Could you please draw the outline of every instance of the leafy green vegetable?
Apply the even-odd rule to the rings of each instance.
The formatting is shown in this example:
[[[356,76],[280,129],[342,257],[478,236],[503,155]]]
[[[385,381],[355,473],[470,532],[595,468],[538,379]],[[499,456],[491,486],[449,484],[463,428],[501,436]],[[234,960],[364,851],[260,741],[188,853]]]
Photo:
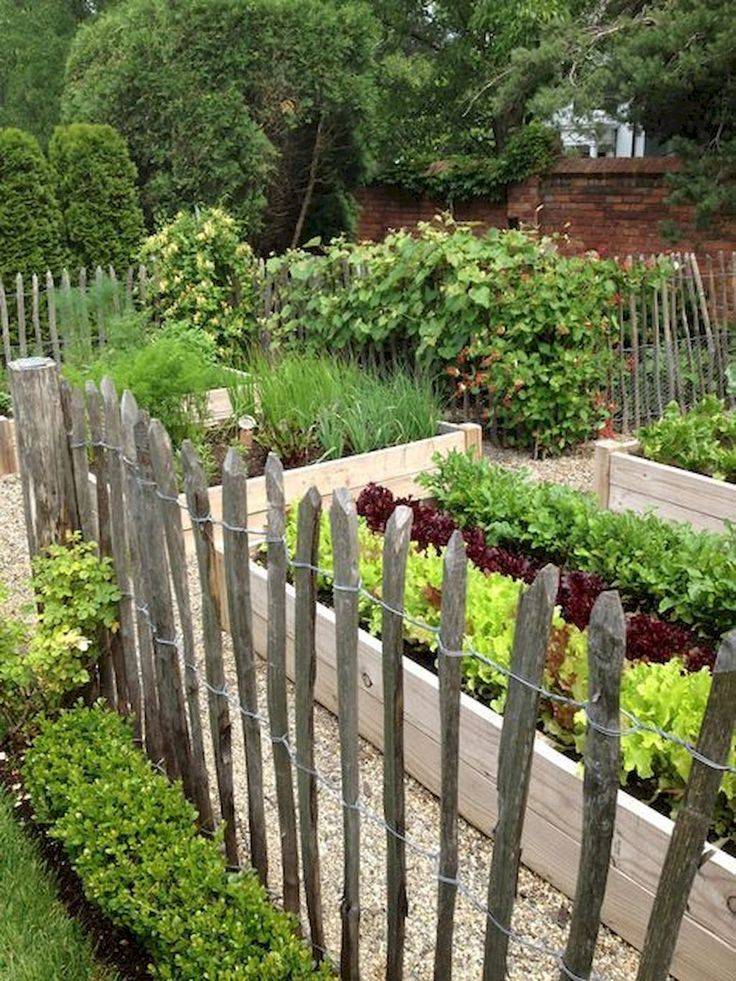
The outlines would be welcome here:
[[[555,560],[598,575],[643,608],[660,612],[695,628],[706,638],[716,639],[736,624],[736,543],[732,535],[693,530],[688,524],[669,522],[652,515],[639,515],[632,512],[616,513],[600,509],[593,496],[558,484],[534,483],[521,474],[455,452],[437,460],[438,472],[422,476],[422,483],[436,499],[462,525],[480,525],[489,544],[514,543],[527,546]]]
[[[683,413],[675,402],[670,403],[661,419],[639,430],[637,435],[641,443],[644,456],[651,460],[731,482],[736,482],[736,412],[727,409],[724,401],[713,395],[706,397],[688,412]]]

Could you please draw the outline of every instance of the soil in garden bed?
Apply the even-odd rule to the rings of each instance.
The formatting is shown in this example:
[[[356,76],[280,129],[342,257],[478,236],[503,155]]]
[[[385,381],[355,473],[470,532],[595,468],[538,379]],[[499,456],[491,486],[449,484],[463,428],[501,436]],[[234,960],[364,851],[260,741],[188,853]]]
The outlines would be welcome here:
[[[91,942],[97,959],[115,970],[123,981],[136,981],[150,977],[148,966],[151,961],[150,955],[131,932],[116,926],[85,897],[81,881],[74,871],[67,859],[61,844],[47,836],[42,827],[35,823],[30,802],[22,796],[22,780],[19,772],[8,765],[0,765],[0,780],[14,799],[20,801],[13,811],[22,822],[24,832],[30,836],[37,846],[42,859],[54,878],[58,896],[71,917],[80,923]]]
[[[222,482],[222,472],[225,459],[230,446],[237,444],[237,435],[234,429],[224,428],[214,431],[207,441],[213,464],[209,477],[209,486],[219,486]],[[255,441],[245,454],[245,461],[249,477],[258,477],[263,475],[269,450]],[[281,461],[285,470],[306,466],[320,461],[321,457],[319,449],[313,451],[296,454],[290,457],[282,457]]]

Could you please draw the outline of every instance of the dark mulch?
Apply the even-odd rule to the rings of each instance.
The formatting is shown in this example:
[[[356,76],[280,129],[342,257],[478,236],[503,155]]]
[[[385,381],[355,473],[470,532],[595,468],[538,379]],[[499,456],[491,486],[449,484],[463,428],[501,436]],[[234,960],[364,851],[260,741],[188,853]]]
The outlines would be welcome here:
[[[122,979],[133,981],[150,977],[147,968],[151,958],[145,949],[129,931],[117,927],[92,904],[85,898],[81,881],[70,865],[60,844],[47,836],[42,827],[36,824],[33,819],[32,809],[28,800],[22,800],[14,811],[25,830],[34,841],[46,866],[56,880],[58,896],[70,915],[80,923],[92,943],[98,960],[116,970]],[[16,800],[22,792],[17,788],[21,781],[20,774],[7,764],[0,764],[0,781]]]

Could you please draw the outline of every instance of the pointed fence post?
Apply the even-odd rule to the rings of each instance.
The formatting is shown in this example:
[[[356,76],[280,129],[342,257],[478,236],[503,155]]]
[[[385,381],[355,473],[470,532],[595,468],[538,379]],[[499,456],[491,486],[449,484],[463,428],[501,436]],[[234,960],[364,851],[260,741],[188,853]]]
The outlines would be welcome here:
[[[357,651],[359,620],[359,558],[357,514],[354,501],[346,487],[334,491],[330,514],[334,571],[333,594],[334,598],[338,694],[338,720],[340,743],[343,808],[344,868],[341,908],[342,927],[340,973],[344,981],[357,981],[360,976],[359,941],[360,907],[360,813],[358,809],[360,790],[358,706],[358,664]]]
[[[182,636],[182,645],[191,747],[191,761],[196,803],[201,827],[206,830],[214,830],[214,819],[211,802],[205,755],[198,679],[195,660],[195,643],[188,582],[186,549],[171,442],[162,424],[154,418],[149,425],[149,442],[160,512],[163,523]]]
[[[466,616],[467,560],[462,532],[455,530],[444,553],[438,664],[441,754],[440,833],[440,849],[434,975],[435,981],[450,981],[452,976],[453,956],[454,917],[457,888],[458,852],[459,739],[462,660],[459,655],[462,650]]]
[[[520,597],[510,668],[515,677],[510,678],[499,747],[497,783],[499,819],[495,830],[488,895],[489,916],[486,929],[483,981],[497,981],[505,977],[512,912],[515,899],[521,854],[521,838],[530,777],[541,684],[559,579],[558,569],[548,564],[537,576],[533,583]]]
[[[401,981],[403,974],[406,917],[408,913],[406,879],[404,760],[404,697],[403,664],[404,637],[403,612],[406,571],[413,514],[410,508],[401,505],[394,510],[387,524],[384,537],[381,596],[385,604],[382,613],[382,659],[384,718],[384,752],[383,795],[384,816],[387,826],[387,950],[386,981]]]
[[[314,570],[318,563],[322,499],[316,487],[311,485],[299,505],[294,579],[295,591],[295,683],[296,747],[300,768],[297,773],[300,833],[304,884],[313,953],[318,962],[322,959],[325,942],[322,908],[319,847],[318,842],[317,781],[314,772],[314,693],[316,673],[316,645],[315,640],[317,589],[317,574]]]
[[[724,771],[730,752],[736,719],[736,631],[731,631],[721,642],[713,672],[710,692],[696,748],[701,759],[694,758],[684,798],[676,819],[651,912],[636,981],[666,981],[691,888],[699,867]]]
[[[246,529],[248,517],[247,492],[247,474],[244,461],[236,448],[230,447],[223,468],[223,544],[229,623],[236,669],[245,753],[251,863],[264,887],[268,885],[268,860],[263,785],[263,763],[256,664],[252,628],[252,609],[250,587],[250,554],[248,533]]]
[[[239,866],[235,812],[232,755],[232,728],[228,697],[226,691],[222,644],[222,627],[219,603],[219,589],[213,527],[207,483],[203,468],[192,444],[187,440],[183,444],[181,453],[185,480],[185,491],[193,527],[202,596],[203,635],[210,721],[221,814],[225,827],[225,849],[228,862],[233,867]]]
[[[280,826],[283,879],[283,902],[286,910],[298,914],[300,908],[299,891],[299,858],[291,759],[289,749],[289,731],[286,674],[286,580],[285,509],[282,465],[275,455],[269,454],[265,467],[265,476],[267,499],[267,582],[268,604],[267,647],[268,676],[267,695]]]
[[[601,594],[593,607],[588,630],[588,653],[589,673],[587,714],[589,719],[584,748],[583,831],[577,883],[569,935],[563,960],[565,967],[561,972],[561,981],[571,977],[589,978],[600,925],[600,914],[606,887],[616,813],[620,768],[619,710],[621,677],[626,643],[626,628],[623,610],[618,593],[609,591]]]

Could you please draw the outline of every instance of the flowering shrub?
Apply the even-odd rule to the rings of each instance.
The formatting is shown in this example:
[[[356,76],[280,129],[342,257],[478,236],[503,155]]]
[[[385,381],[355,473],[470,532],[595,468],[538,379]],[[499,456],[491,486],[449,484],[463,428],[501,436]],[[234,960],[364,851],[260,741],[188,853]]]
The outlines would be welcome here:
[[[145,242],[141,254],[141,260],[154,268],[155,286],[151,299],[161,320],[187,323],[211,334],[221,355],[231,355],[242,350],[254,325],[255,279],[255,259],[249,246],[240,240],[236,221],[220,208],[206,208],[194,214],[182,211],[167,225]]]

